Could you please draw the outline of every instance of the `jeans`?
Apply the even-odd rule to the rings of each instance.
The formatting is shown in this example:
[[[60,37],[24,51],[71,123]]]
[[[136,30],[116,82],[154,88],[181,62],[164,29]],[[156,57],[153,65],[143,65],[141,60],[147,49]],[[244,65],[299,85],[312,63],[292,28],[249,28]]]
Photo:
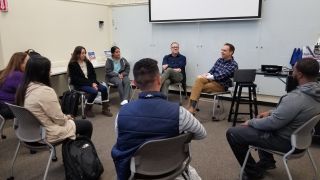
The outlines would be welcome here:
[[[277,136],[273,133],[259,130],[246,126],[234,127],[228,129],[226,135],[228,141],[230,146],[240,165],[242,166],[244,161],[245,157],[250,145],[282,152],[287,152],[292,149],[290,140],[287,140]],[[261,170],[257,168],[256,163],[250,153],[245,169],[245,172],[250,175],[253,175],[257,173],[261,172]],[[262,151],[258,151],[259,155],[260,161],[264,162],[275,163],[275,161],[272,154]]]
[[[84,86],[76,87],[77,90],[83,91],[87,93],[88,93],[87,102],[88,104],[92,104],[97,96],[98,92],[101,92],[101,96],[102,102],[106,101],[108,98],[108,94],[107,87],[100,84],[98,86],[98,90],[97,90],[91,86]]]

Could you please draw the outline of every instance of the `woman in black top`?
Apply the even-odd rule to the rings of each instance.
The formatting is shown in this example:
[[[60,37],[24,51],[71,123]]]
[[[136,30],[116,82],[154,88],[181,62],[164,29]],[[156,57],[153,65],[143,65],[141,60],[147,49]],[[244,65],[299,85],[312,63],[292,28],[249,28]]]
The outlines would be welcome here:
[[[83,91],[89,94],[87,100],[85,108],[85,112],[86,116],[90,117],[94,117],[92,110],[93,103],[99,91],[101,92],[102,104],[102,114],[111,117],[112,115],[109,108],[109,104],[107,101],[108,97],[107,88],[99,83],[96,79],[96,74],[92,64],[86,57],[86,49],[81,46],[77,46],[74,50],[68,66],[68,72],[71,80],[71,84],[75,87],[75,89]]]

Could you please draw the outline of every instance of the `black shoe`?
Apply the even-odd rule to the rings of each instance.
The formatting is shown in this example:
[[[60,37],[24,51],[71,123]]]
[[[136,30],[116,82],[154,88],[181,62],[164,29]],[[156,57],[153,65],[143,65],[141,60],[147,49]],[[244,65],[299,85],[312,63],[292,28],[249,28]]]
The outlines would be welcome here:
[[[263,178],[263,173],[252,174],[248,174],[245,172],[243,172],[242,179],[239,180],[258,180]]]
[[[259,169],[266,170],[264,171],[269,170],[277,168],[276,167],[275,163],[272,162],[260,161],[259,162],[258,161],[256,165]]]

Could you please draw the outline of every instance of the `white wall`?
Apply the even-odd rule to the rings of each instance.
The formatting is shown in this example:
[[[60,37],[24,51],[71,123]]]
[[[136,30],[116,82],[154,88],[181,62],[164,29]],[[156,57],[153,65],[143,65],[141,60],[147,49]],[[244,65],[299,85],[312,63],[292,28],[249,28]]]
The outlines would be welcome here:
[[[53,66],[57,66],[66,65],[75,46],[80,45],[84,46],[88,50],[94,50],[98,59],[104,58],[103,50],[109,49],[112,41],[111,32],[111,11],[109,7],[105,5],[106,0],[94,0],[87,2],[83,0],[77,1],[47,0],[15,0],[9,2],[9,11],[6,13],[0,12],[0,50],[3,63],[1,63],[2,67],[7,63],[14,52],[20,51],[24,51],[29,48],[32,48],[49,58],[52,62]],[[98,21],[104,21],[104,27],[99,29]]]
[[[176,23],[153,24],[148,22],[148,5],[112,7],[113,25],[113,35],[114,43],[121,47],[122,55],[128,59],[132,64],[136,61],[143,57],[151,57],[156,59],[161,63],[162,57],[170,52],[169,46],[172,41],[180,41],[181,53],[187,56],[187,84],[191,86],[197,74],[205,72],[209,70],[214,62],[220,55],[219,51],[224,42],[228,42],[232,43],[236,46],[235,57],[241,68],[258,68],[263,64],[274,64],[288,66],[292,51],[294,47],[300,47],[306,45],[314,45],[318,38],[320,31],[320,24],[318,23],[318,7],[320,7],[320,0],[315,0],[296,1],[286,0],[264,0],[262,6],[262,19],[254,21],[240,21],[206,22]],[[269,78],[257,75],[256,80],[260,94],[274,95],[279,96],[285,93],[285,87],[283,83],[276,78]]]

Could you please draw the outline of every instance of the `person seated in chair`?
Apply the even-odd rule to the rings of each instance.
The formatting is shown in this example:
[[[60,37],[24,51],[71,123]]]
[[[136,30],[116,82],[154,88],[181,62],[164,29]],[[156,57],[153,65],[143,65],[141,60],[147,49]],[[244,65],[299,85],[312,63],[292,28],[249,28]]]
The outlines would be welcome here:
[[[115,145],[113,146],[111,154],[116,168],[117,175],[119,180],[127,180],[130,175],[130,159],[138,148],[144,143],[150,140],[173,137],[185,132],[189,132],[194,133],[193,139],[202,139],[206,137],[206,132],[204,128],[198,120],[184,108],[178,105],[178,103],[168,102],[165,97],[160,91],[161,80],[158,66],[156,60],[145,58],[147,59],[142,59],[135,63],[133,70],[135,85],[142,91],[139,95],[139,99],[122,106],[115,121],[116,132],[117,140]]]
[[[218,59],[208,73],[203,74],[198,76],[195,81],[193,86],[192,87],[189,104],[188,111],[194,114],[197,103],[200,96],[201,92],[220,92],[227,91],[230,86],[232,86],[232,82],[231,78],[233,77],[234,72],[238,69],[238,65],[233,56],[235,49],[233,45],[229,43],[225,43],[221,50],[221,58]]]
[[[96,74],[93,66],[91,62],[87,59],[86,54],[86,49],[81,46],[77,46],[72,54],[68,67],[68,72],[71,80],[71,84],[78,90],[86,92],[88,95],[85,108],[85,115],[89,117],[95,117],[94,113],[92,112],[92,108],[94,101],[97,96],[98,92],[101,92],[102,106],[102,114],[111,118],[112,114],[110,111],[108,99],[108,94],[107,87],[99,83],[96,78]]]
[[[69,115],[63,114],[57,95],[51,87],[50,80],[51,62],[46,58],[41,56],[32,57],[27,63],[25,74],[21,85],[17,91],[16,98],[17,105],[22,106],[29,110],[40,122],[44,127],[46,131],[46,140],[51,143],[59,142],[67,138],[74,139],[76,138],[76,135],[82,135],[91,138],[92,132],[92,125],[90,121],[86,120],[75,120]]]
[[[28,54],[21,52],[17,52],[12,55],[12,56],[7,66],[7,67],[0,71],[0,115],[5,119],[13,119],[14,115],[13,114],[9,108],[5,103],[8,103],[15,104],[15,95],[18,88],[21,83],[22,82],[26,64],[29,58]]]
[[[113,84],[118,87],[117,88],[120,96],[121,103],[119,104],[123,105],[127,103],[128,103],[129,96],[130,92],[130,78],[129,80],[130,65],[126,59],[122,57],[121,56],[120,52],[120,48],[116,46],[112,46],[111,51],[112,57],[107,59],[106,64],[106,82],[109,82]]]
[[[169,86],[170,84],[177,83],[181,82],[183,79],[183,74],[185,70],[186,62],[186,57],[179,52],[179,44],[176,42],[172,42],[171,45],[171,54],[164,56],[162,63],[162,68],[163,72],[161,76],[161,92],[166,95],[167,95]]]
[[[320,85],[317,81],[317,77],[319,70],[319,63],[314,59],[309,58],[307,59],[302,59],[295,64],[293,70],[293,78],[298,82],[298,86],[296,89],[281,97],[277,106],[274,110],[259,114],[258,117],[248,120],[239,127],[232,127],[227,130],[226,136],[231,148],[239,163],[241,166],[243,164],[246,154],[250,145],[282,152],[288,152],[291,148],[291,136],[294,131],[314,116],[320,113]],[[250,154],[246,165],[244,177],[246,179],[257,179],[262,178],[265,170],[276,168],[275,161],[272,154],[263,151],[259,151],[260,160],[257,164]]]

